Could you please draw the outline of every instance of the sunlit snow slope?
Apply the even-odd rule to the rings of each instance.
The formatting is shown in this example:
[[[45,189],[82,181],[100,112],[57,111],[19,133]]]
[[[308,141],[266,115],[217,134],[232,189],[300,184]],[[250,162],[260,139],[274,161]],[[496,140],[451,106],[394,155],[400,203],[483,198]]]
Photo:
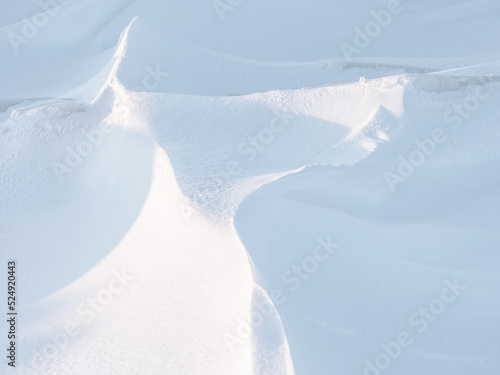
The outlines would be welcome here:
[[[333,375],[463,375],[500,373],[500,284],[498,244],[500,240],[500,6],[496,0],[354,1],[166,1],[26,0],[13,4],[0,1],[0,257],[4,276],[9,258],[18,261],[18,332],[16,368],[3,356],[1,372],[6,374]]]

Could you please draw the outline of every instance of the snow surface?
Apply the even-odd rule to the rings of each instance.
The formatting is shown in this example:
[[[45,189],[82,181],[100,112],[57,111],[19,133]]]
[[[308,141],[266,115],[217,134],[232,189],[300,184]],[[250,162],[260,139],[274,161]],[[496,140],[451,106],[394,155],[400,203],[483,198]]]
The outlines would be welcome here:
[[[18,261],[18,331],[16,368],[3,356],[1,373],[55,375],[124,374],[305,375],[500,375],[500,126],[500,3],[495,0],[407,0],[334,2],[325,0],[225,1],[227,11],[216,10],[217,1],[145,0],[59,0],[45,1],[26,0],[0,5],[0,258],[5,280],[9,258]],[[364,46],[355,45],[357,29],[366,30],[380,12],[397,9]],[[347,56],[342,49],[348,44],[359,51]],[[2,347],[9,343],[2,333]]]

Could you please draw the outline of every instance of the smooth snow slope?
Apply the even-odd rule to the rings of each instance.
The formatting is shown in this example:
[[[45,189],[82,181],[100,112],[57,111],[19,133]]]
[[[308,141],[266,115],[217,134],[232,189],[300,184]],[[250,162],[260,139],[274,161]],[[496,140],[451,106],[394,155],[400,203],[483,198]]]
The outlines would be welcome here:
[[[497,1],[401,1],[401,9],[359,54],[346,59],[338,45],[353,42],[356,27],[363,27],[391,2],[263,1],[243,2],[219,19],[211,1],[61,1],[48,14],[34,1],[10,5],[0,18],[0,241],[2,265],[13,257],[19,262],[19,332],[17,368],[2,367],[6,374],[248,374],[269,375],[376,374],[497,375],[500,370],[498,338],[500,334],[498,254],[499,166],[500,12]],[[25,42],[12,47],[12,33],[22,33],[25,18],[38,14],[49,21]],[[402,336],[412,342],[398,352],[391,343]],[[384,356],[386,346],[392,347],[392,357]]]

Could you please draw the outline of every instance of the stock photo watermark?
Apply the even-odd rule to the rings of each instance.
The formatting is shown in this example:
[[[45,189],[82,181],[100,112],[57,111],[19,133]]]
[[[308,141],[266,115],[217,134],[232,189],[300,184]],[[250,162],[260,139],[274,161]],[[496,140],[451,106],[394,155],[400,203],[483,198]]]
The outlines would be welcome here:
[[[409,325],[415,332],[408,330],[399,331],[394,340],[387,343],[380,343],[381,350],[372,360],[366,359],[363,375],[380,375],[395,361],[404,353],[404,349],[412,345],[417,338],[417,334],[421,335],[429,328],[431,324],[437,321],[438,317],[445,313],[449,307],[468,287],[460,284],[456,277],[453,282],[448,280],[444,281],[445,286],[438,297],[433,299],[427,304],[418,308],[418,310],[410,314],[407,320]]]
[[[16,367],[17,339],[17,311],[16,307],[18,303],[16,299],[17,295],[17,260],[12,259],[7,262],[7,311],[8,334],[7,332],[8,345],[7,352],[8,366]]]
[[[389,0],[387,4],[386,9],[382,9],[378,11],[373,10],[370,12],[371,20],[367,22],[363,28],[356,27],[353,29],[354,33],[352,44],[344,41],[339,44],[339,46],[346,60],[350,60],[354,54],[359,55],[363,49],[367,48],[375,38],[379,36],[383,29],[387,28],[393,20],[393,16],[397,15],[403,12],[404,8],[399,0]]]
[[[163,81],[163,80],[169,76],[169,73],[162,71],[160,65],[157,63],[154,69],[148,65],[145,69],[146,73],[141,81],[142,85],[137,85],[139,86],[134,87],[133,96],[136,99],[141,96],[144,92],[153,90],[157,88]]]
[[[288,113],[283,113],[273,109],[275,116],[269,121],[268,125],[255,132],[244,140],[240,142],[237,148],[237,153],[239,157],[226,162],[223,167],[216,172],[210,175],[208,181],[204,187],[198,187],[194,192],[195,195],[202,196],[206,187],[216,192],[220,192],[223,186],[241,174],[248,163],[253,161],[260,153],[264,152],[269,145],[290,125],[295,115]],[[187,221],[192,214],[194,209],[184,204],[180,206],[180,212]],[[239,160],[243,157],[243,161]]]
[[[298,264],[294,264],[282,274],[281,279],[282,283],[287,286],[288,291],[293,293],[297,291],[303,283],[310,279],[312,275],[321,269],[321,264],[327,262],[330,257],[336,253],[340,245],[332,241],[331,236],[326,236],[326,238],[316,237],[316,245],[309,255],[303,259]],[[246,320],[240,317],[237,325],[233,333],[225,332],[224,339],[229,352],[234,353],[235,347],[240,344],[249,339],[253,330],[263,325],[266,319],[271,317],[274,313],[275,307],[283,305],[288,299],[287,292],[280,288],[272,290],[269,294],[272,302],[264,300],[256,302],[256,309],[252,309],[249,319]]]
[[[61,160],[53,163],[53,170],[59,181],[63,181],[65,174],[69,174],[83,163],[84,159],[92,154],[98,146],[102,144],[106,135],[112,133],[115,128],[111,123],[104,122],[101,126],[83,133],[84,138],[74,145],[66,148],[66,156]]]
[[[85,159],[91,155],[104,141],[106,136],[114,132],[117,128],[111,123],[125,124],[129,118],[130,112],[129,107],[122,103],[118,103],[116,107],[111,109],[111,118],[112,122],[105,120],[97,128],[86,131],[82,131],[83,138],[75,144],[66,148],[66,156],[61,160],[54,162],[52,168],[54,173],[59,181],[63,180],[65,175],[69,174],[83,163]],[[156,89],[169,74],[161,70],[160,64],[156,64],[155,69],[148,65],[145,69],[146,73],[141,80],[142,85],[137,85],[131,93],[132,98],[135,100],[141,99],[145,92]]]
[[[399,155],[398,158],[399,163],[396,171],[384,171],[384,178],[391,192],[395,192],[397,183],[403,183],[414,174],[417,169],[424,164],[426,160],[432,156],[437,150],[439,145],[446,143],[451,138],[447,133],[446,129],[438,127],[433,130],[428,138],[414,141],[415,147],[407,156]],[[443,115],[443,121],[447,123],[452,124],[451,129],[456,130],[460,129],[466,119],[470,118],[472,114],[480,108],[481,103],[489,99],[495,91],[495,87],[500,87],[500,82],[486,81],[483,77],[479,77],[480,85],[474,89],[474,93],[468,95],[459,103],[455,103],[452,109],[445,111]]]
[[[19,53],[19,46],[27,44],[39,34],[40,30],[46,27],[51,19],[55,17],[59,12],[59,8],[64,2],[56,0],[41,0],[37,3],[42,11],[30,18],[25,18],[22,22],[21,28],[19,33],[12,32],[8,33],[8,39],[15,53]]]
[[[226,17],[226,13],[231,13],[237,8],[243,4],[244,0],[214,0],[212,4],[221,22],[223,22],[224,21]]]
[[[69,347],[71,340],[82,334],[82,329],[83,324],[91,324],[101,312],[115,300],[120,293],[122,293],[133,279],[124,268],[119,272],[114,270],[111,277],[104,288],[101,289],[92,296],[88,298],[78,306],[72,320],[67,323],[64,328],[56,332],[52,332],[49,336],[50,342],[41,349],[33,352],[32,359],[27,365],[20,366],[24,374],[33,374],[46,369],[52,360],[62,353]]]

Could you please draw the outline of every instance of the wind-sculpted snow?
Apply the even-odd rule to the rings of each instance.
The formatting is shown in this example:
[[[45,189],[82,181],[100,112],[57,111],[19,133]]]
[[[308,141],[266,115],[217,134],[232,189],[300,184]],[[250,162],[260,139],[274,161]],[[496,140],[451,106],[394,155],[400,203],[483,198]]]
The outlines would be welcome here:
[[[251,2],[116,1],[112,2],[52,0],[41,3],[23,1],[0,16],[0,243],[2,265],[13,258],[19,262],[19,331],[17,368],[3,367],[6,374],[252,374],[261,375],[384,374],[497,375],[500,369],[498,354],[499,316],[498,282],[500,127],[500,65],[497,2],[404,1],[308,4],[299,1]]]

